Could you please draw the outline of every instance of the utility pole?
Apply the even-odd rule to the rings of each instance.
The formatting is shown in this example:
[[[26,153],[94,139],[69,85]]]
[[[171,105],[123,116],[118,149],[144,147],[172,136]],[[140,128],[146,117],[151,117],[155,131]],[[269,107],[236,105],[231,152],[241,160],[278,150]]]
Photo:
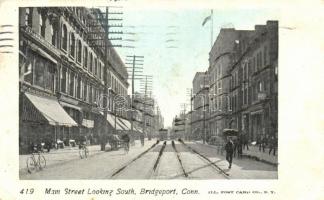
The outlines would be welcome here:
[[[132,83],[131,98],[131,106],[130,104],[131,110],[131,135],[134,135],[134,112],[133,108],[134,102],[134,96],[135,88],[134,83],[135,85],[135,79],[140,79],[141,81],[141,75],[139,74],[134,74],[137,73],[141,73],[143,69],[144,56],[138,56],[135,55],[131,56],[127,56],[126,59],[126,63],[124,63],[132,66],[128,67],[125,67],[129,70],[131,70],[131,75],[132,73],[131,79]],[[134,139],[133,136],[132,139]]]
[[[193,94],[192,92],[192,88],[187,88],[187,95],[189,95],[190,99],[189,98],[190,104],[190,131],[189,140],[191,139],[192,135],[192,111],[193,113],[192,109],[193,105],[192,104],[193,99],[192,98]]]
[[[181,107],[183,107],[182,112],[183,112],[183,116],[184,128],[184,138],[185,140],[187,136],[186,125],[186,119],[187,121],[186,114],[186,108],[187,104],[185,103],[181,104]],[[180,112],[180,116],[181,118],[181,114]]]
[[[143,125],[142,130],[143,130],[143,134],[145,134],[146,124],[146,114],[147,114],[146,112],[147,108],[146,110],[147,98],[147,94],[150,90],[151,93],[152,87],[151,89],[152,85],[151,86],[152,82],[152,76],[150,75],[145,75],[145,79],[141,79],[144,80],[145,80],[144,85],[143,84],[142,82],[142,87],[143,85],[145,87],[140,89],[142,89],[142,94],[144,91],[144,96],[143,109],[143,113],[142,117],[143,121]],[[151,137],[150,138],[148,134],[148,139],[152,138]]]
[[[111,31],[108,29],[115,27],[122,27],[122,24],[109,24],[109,21],[121,21],[123,18],[109,18],[110,15],[120,15],[124,13],[120,12],[110,12],[109,9],[111,7],[105,7],[105,12],[103,13],[99,8],[91,9],[95,19],[90,19],[90,30],[88,33],[88,38],[87,38],[90,43],[89,48],[97,48],[99,52],[103,53],[104,67],[103,73],[104,85],[104,95],[108,95],[103,98],[103,106],[104,122],[106,122],[108,113],[108,98],[110,98],[110,92],[108,88],[109,87],[108,82],[108,72],[110,68],[108,60],[109,56],[109,47],[121,47],[121,45],[115,45],[111,44],[110,40],[121,40],[121,38],[110,38],[109,35],[112,34],[123,34],[119,31]],[[101,150],[104,151],[105,149],[105,145],[106,141],[105,137],[106,131],[106,123],[102,123],[100,138],[101,140]],[[103,48],[104,52],[101,52]],[[122,8],[120,7],[114,7],[117,8]]]

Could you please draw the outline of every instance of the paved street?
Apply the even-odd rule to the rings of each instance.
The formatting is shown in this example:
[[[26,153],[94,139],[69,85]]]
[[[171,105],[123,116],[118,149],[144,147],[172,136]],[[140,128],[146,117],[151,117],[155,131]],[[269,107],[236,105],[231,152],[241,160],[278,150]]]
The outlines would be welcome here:
[[[230,176],[227,176],[205,159],[190,150],[184,145],[176,141],[173,148],[170,140],[165,145],[161,142],[154,146],[155,140],[146,141],[143,148],[137,140],[135,146],[132,146],[128,154],[125,154],[123,149],[104,152],[96,151],[96,147],[90,152],[91,156],[85,159],[81,159],[76,156],[67,156],[59,163],[55,162],[51,163],[50,159],[52,158],[50,154],[45,155],[49,164],[44,170],[30,174],[26,173],[22,166],[19,174],[21,179],[277,179],[277,168],[271,165],[256,161],[248,158],[240,159],[234,158],[232,168],[228,170],[228,164],[223,156],[217,154],[217,150],[209,146],[198,143],[186,142],[188,146],[195,150],[215,164]],[[21,158],[21,165],[24,165],[23,159]],[[69,153],[66,149],[65,154]],[[178,156],[175,150],[175,148],[178,152]]]

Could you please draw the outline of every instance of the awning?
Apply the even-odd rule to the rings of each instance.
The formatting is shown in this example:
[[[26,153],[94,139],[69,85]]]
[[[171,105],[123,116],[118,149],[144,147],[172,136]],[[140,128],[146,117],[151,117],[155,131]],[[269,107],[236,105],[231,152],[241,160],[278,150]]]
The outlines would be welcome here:
[[[128,120],[121,118],[118,119],[124,124],[124,126],[129,130],[131,130],[131,124]]]
[[[81,112],[81,108],[77,106],[67,103],[60,101],[60,103],[63,107],[67,107],[72,108]]]
[[[37,46],[31,43],[30,46],[30,47],[33,51],[37,52],[43,57],[49,60],[55,64],[57,64],[57,61],[51,56],[43,50],[41,49]]]
[[[130,129],[123,123],[121,118],[117,117],[117,122],[123,129],[128,131]]]
[[[46,119],[51,125],[70,126],[68,127],[74,126],[78,126],[78,125],[65,111],[56,99],[52,99],[44,97],[33,95],[34,94],[24,93],[27,97],[36,108]]]
[[[82,121],[82,125],[88,128],[93,128],[94,126],[94,121],[93,120],[83,119]]]
[[[110,125],[114,128],[115,128],[115,116],[109,113],[107,113],[107,120]],[[116,130],[124,130],[119,124],[117,119],[116,123],[117,121],[116,126]]]

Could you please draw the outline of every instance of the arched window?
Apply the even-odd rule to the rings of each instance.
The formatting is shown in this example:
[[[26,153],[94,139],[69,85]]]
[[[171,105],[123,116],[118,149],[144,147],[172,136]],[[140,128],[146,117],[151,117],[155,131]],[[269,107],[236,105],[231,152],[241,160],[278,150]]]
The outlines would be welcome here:
[[[32,8],[26,8],[25,13],[25,24],[26,26],[30,26],[31,28],[32,24]]]
[[[87,47],[84,47],[84,52],[83,56],[84,56],[83,60],[83,64],[84,68],[87,68],[88,64],[87,61],[88,63],[88,52]]]
[[[92,53],[90,53],[90,61],[89,66],[89,70],[92,74],[92,70],[93,58]]]
[[[71,33],[70,36],[70,54],[74,59],[75,55],[75,38],[74,33]]]
[[[39,34],[43,37],[45,37],[45,28],[46,28],[45,24],[45,20],[42,14],[40,12],[39,14],[39,32],[40,30]]]
[[[81,63],[82,55],[82,45],[81,40],[78,40],[78,54],[77,52],[78,56],[77,60],[80,64]]]
[[[62,47],[66,52],[67,50],[67,39],[68,41],[67,34],[67,30],[66,25],[63,25],[62,30]]]
[[[55,26],[53,23],[51,26],[51,41],[52,45],[56,46],[56,40],[57,36],[56,38],[57,34],[56,36]]]

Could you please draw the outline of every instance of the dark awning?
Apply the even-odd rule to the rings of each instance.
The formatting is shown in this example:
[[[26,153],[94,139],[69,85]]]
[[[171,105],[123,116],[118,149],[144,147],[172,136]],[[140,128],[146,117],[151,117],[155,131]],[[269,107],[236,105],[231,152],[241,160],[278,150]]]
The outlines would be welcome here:
[[[43,116],[48,122],[49,124],[53,125],[70,126],[68,127],[74,126],[78,126],[78,125],[65,111],[56,99],[52,99],[47,97],[38,96],[33,94],[25,93],[26,96],[31,102],[35,107]]]

